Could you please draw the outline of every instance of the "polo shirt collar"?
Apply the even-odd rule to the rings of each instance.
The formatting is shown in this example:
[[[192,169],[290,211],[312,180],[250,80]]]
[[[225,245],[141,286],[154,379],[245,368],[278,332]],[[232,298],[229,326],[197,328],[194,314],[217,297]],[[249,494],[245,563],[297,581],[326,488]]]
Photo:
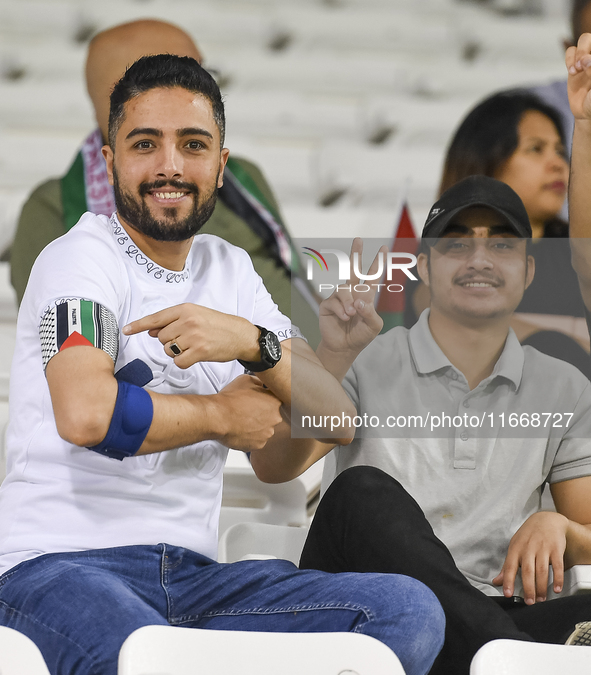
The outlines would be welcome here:
[[[431,333],[428,322],[430,310],[426,309],[420,316],[418,321],[409,331],[409,343],[410,351],[417,373],[426,374],[443,369],[451,369],[456,370],[434,339]],[[512,329],[510,329],[504,348],[490,377],[485,380],[481,385],[492,381],[497,378],[504,378],[513,383],[516,389],[519,387],[523,373],[524,361],[524,354],[523,349]]]
[[[444,368],[453,367],[449,360],[438,346],[431,333],[428,322],[430,309],[426,309],[421,314],[418,321],[409,331],[409,340],[410,350],[417,372],[423,374],[431,373]]]

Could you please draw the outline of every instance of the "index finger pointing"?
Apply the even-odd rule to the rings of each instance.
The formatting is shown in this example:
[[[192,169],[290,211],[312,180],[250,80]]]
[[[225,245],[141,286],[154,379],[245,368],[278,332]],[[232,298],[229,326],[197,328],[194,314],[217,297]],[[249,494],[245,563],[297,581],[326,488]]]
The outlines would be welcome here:
[[[358,270],[362,269],[363,242],[361,238],[355,237],[352,243],[350,257],[350,283],[353,285],[358,285],[356,284],[360,281],[355,272],[355,260],[357,257],[358,266]]]
[[[178,312],[174,308],[168,308],[142,318],[131,322],[122,328],[122,333],[125,335],[131,335],[146,331],[163,328],[178,319]]]
[[[578,41],[574,58],[576,70],[588,68],[590,64],[591,42],[591,34],[585,33],[581,35]]]
[[[388,254],[388,248],[386,245],[382,245],[379,250],[374,259],[367,274],[371,276],[376,274],[380,266],[380,255],[385,256]]]
[[[372,263],[367,273],[370,279],[376,278],[376,276],[380,270],[380,266],[383,260],[387,260],[388,248],[386,245],[381,246]],[[371,292],[366,296],[369,302],[373,302],[377,292],[378,284],[371,284]],[[377,279],[378,283],[383,277],[383,271],[382,272]],[[381,266],[383,270],[385,266]]]
[[[577,69],[575,65],[576,59],[576,51],[577,51],[575,46],[571,46],[566,50],[565,55],[565,62],[568,72],[573,75],[578,73]]]

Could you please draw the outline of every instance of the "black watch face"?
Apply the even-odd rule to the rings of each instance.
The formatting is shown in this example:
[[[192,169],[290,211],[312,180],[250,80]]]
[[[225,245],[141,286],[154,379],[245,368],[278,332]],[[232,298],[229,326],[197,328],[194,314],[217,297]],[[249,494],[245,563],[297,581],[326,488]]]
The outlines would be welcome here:
[[[277,337],[274,333],[268,333],[265,337],[265,344],[266,350],[269,355],[270,359],[275,362],[279,361],[281,357],[281,346],[279,341]]]

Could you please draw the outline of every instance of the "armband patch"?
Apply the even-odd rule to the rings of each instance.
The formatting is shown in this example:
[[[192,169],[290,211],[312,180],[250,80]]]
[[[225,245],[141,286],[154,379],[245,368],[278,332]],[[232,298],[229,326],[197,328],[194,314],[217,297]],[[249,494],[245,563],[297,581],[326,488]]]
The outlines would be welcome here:
[[[137,358],[128,363],[120,369],[114,374],[115,378],[119,381],[124,381],[137,386],[143,387],[153,380],[154,374],[148,365],[140,359]]]
[[[94,346],[106,352],[116,363],[119,346],[119,330],[116,318],[112,312],[98,303],[81,299],[63,299],[47,310],[42,319],[39,328],[41,344],[43,367],[45,369],[50,359],[59,352],[69,347],[80,345]]]
[[[118,392],[114,410],[108,431],[102,442],[88,449],[115,459],[121,460],[136,454],[143,442],[150,428],[153,416],[153,402],[147,391],[128,382],[120,380],[118,384]]]

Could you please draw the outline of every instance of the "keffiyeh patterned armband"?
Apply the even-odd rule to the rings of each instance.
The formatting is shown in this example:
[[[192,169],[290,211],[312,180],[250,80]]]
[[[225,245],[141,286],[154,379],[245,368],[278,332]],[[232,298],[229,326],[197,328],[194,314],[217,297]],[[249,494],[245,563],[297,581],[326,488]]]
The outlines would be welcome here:
[[[52,357],[59,352],[70,347],[82,345],[96,347],[106,352],[116,364],[119,347],[119,330],[116,318],[112,312],[98,303],[82,299],[65,298],[57,301],[45,311],[39,327],[44,370]],[[120,460],[135,455],[141,446],[150,428],[153,416],[153,406],[151,398],[147,391],[128,380],[140,381],[142,385],[150,381],[152,373],[147,365],[137,359],[119,370],[117,396],[109,428],[105,437],[99,444],[87,448],[106,457]]]
[[[59,352],[69,347],[83,345],[96,347],[106,352],[116,363],[119,346],[119,330],[116,318],[110,310],[98,303],[92,301],[81,299],[64,298],[56,301],[54,305],[47,309],[40,323],[39,329],[41,344],[43,367],[45,369],[50,359]]]

